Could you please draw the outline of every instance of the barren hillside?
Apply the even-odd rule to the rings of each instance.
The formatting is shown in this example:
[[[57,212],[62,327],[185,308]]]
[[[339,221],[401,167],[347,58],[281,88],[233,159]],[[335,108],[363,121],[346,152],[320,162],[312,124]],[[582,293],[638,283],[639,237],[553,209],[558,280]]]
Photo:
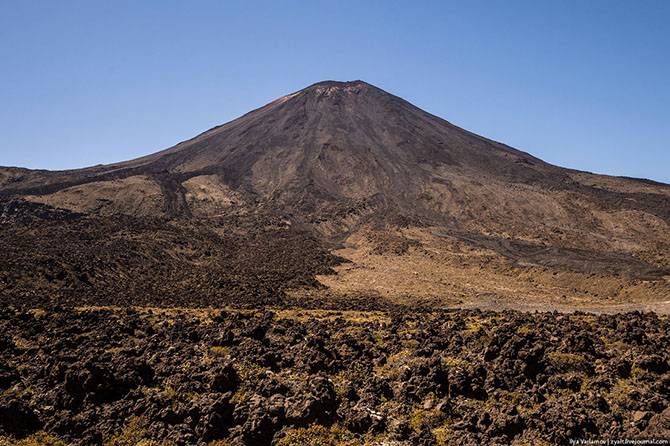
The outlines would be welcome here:
[[[204,277],[200,270],[218,271],[221,260],[210,256],[200,260],[206,238],[231,260],[242,255],[221,240],[254,234],[273,251],[288,237],[309,238],[317,251],[334,253],[339,262],[326,262],[330,274],[318,276],[319,282],[287,280],[300,295],[307,288],[319,290],[320,298],[362,293],[396,302],[421,301],[451,304],[491,296],[545,302],[606,304],[667,299],[670,294],[670,186],[649,181],[598,175],[556,167],[523,152],[463,130],[365,82],[326,82],[317,83],[161,152],[127,162],[70,171],[49,172],[0,167],[1,221],[10,226],[0,232],[0,243],[14,254],[0,261],[2,291],[22,299],[34,285],[51,296],[85,294],[105,300],[117,278],[109,264],[125,264],[118,250],[95,249],[110,244],[107,217],[114,216],[115,238],[134,247],[123,253],[148,271],[168,271],[150,295],[171,295],[185,287],[181,274]],[[175,227],[208,231],[208,237],[193,236],[192,247],[195,257],[187,259],[156,242],[157,235]],[[264,273],[278,270],[275,257],[244,249],[244,256]],[[125,271],[124,282],[145,284],[144,275]],[[211,281],[200,290],[202,304],[212,301]],[[44,266],[43,245],[54,251],[48,259],[58,265]],[[83,225],[93,229],[85,240],[73,228]],[[151,246],[156,255],[144,256],[134,244]],[[88,284],[78,279],[77,268],[87,270]],[[288,261],[304,256],[299,245]],[[320,274],[307,267],[296,276]],[[86,266],[77,267],[75,259],[87,258]],[[56,270],[68,272],[60,282],[50,279],[61,276]],[[182,235],[189,240],[191,229],[183,229]],[[21,271],[33,271],[30,282]]]

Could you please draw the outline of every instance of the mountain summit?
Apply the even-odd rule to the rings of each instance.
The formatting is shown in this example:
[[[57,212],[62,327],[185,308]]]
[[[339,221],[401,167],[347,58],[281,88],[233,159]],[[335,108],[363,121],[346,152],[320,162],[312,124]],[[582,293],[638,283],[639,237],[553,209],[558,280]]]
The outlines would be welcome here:
[[[231,201],[273,203],[283,206],[299,206],[310,211],[332,206],[339,207],[374,202],[376,206],[391,207],[407,210],[435,210],[435,204],[427,202],[451,187],[450,175],[467,175],[473,178],[493,178],[513,182],[538,183],[562,182],[566,179],[558,170],[529,155],[470,133],[425,112],[401,99],[362,81],[344,82],[324,81],[278,99],[233,121],[210,130],[164,151],[125,163],[61,173],[28,175],[27,181],[8,184],[5,193],[28,193],[43,196],[101,181],[114,180],[118,185],[121,197],[95,197],[110,200],[98,212],[117,211],[133,214],[164,212],[171,216],[198,214],[207,215],[195,198],[202,194],[202,184],[215,188],[206,198],[223,207]],[[154,206],[136,194],[139,182],[147,182],[146,190],[162,189]],[[86,212],[100,208],[97,202],[83,202],[74,208]],[[135,198],[128,203],[123,203],[129,193]]]
[[[77,170],[52,172],[0,167],[0,197],[4,203],[4,222],[29,219],[73,219],[121,216],[140,219],[159,216],[174,221],[191,221],[205,227],[222,218],[230,231],[230,218],[255,219],[256,225],[283,225],[310,235],[322,249],[340,249],[336,253],[363,268],[377,268],[368,259],[381,260],[380,269],[400,271],[393,277],[342,269],[337,276],[319,279],[331,289],[346,292],[353,290],[390,294],[473,295],[520,292],[526,295],[593,295],[603,284],[620,294],[625,281],[643,281],[626,289],[636,298],[647,298],[653,290],[667,292],[670,243],[666,236],[670,223],[670,186],[648,181],[597,175],[553,166],[523,152],[462,129],[368,83],[324,81],[282,97],[243,116],[155,154],[122,163]],[[478,274],[469,285],[446,285],[445,275],[471,277],[475,267]],[[411,263],[428,283],[414,286],[407,276]],[[532,281],[521,285],[519,274]]]

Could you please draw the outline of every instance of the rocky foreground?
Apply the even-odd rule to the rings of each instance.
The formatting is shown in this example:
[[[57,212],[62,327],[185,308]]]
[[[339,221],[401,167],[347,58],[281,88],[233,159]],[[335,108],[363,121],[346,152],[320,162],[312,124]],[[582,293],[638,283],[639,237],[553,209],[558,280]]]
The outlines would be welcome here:
[[[23,310],[3,308],[0,315],[0,445],[334,445],[569,444],[570,439],[670,438],[670,351],[670,318],[634,313],[612,316],[505,313],[462,311],[434,313],[388,312],[347,312],[312,310],[151,310],[147,309]]]

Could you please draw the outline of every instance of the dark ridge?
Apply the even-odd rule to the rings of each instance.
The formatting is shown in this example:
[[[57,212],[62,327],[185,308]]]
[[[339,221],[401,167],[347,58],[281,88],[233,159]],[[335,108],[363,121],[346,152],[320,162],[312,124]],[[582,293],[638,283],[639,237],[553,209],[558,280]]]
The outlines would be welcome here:
[[[345,81],[324,80],[326,81],[321,81],[313,84],[303,90],[307,90],[316,87],[336,87],[357,86],[373,86],[361,80]]]

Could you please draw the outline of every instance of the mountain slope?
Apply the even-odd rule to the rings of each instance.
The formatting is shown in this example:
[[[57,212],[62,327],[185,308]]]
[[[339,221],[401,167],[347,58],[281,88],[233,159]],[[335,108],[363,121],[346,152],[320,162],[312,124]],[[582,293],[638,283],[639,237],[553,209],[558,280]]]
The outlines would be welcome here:
[[[243,215],[262,226],[267,219],[277,219],[282,225],[311,235],[324,248],[339,248],[338,254],[354,261],[337,275],[322,279],[332,290],[386,293],[390,295],[465,296],[471,299],[483,293],[522,294],[527,297],[594,299],[599,287],[622,299],[649,299],[667,297],[670,244],[670,186],[648,181],[595,175],[553,166],[528,154],[465,131],[363,81],[339,82],[325,81],[296,92],[166,150],[128,162],[71,171],[52,172],[0,167],[0,196],[5,202],[41,204],[97,219],[123,213],[140,219],[150,217],[197,221],[206,227],[217,219]],[[411,262],[420,263],[419,274],[427,284],[408,287]],[[544,285],[538,288],[521,284],[520,273]],[[439,284],[448,276],[462,277],[454,287]],[[380,287],[378,281],[388,269],[398,271]],[[7,211],[2,219],[13,221]]]
[[[165,151],[125,163],[57,173],[35,172],[16,173],[12,183],[4,181],[4,194],[35,194],[41,196],[81,185],[115,180],[122,183],[131,183],[133,179],[158,183],[163,188],[166,211],[177,215],[190,212],[179,197],[185,193],[179,186],[193,178],[212,174],[229,188],[247,193],[257,198],[295,205],[308,197],[323,202],[354,200],[376,195],[397,205],[414,207],[413,201],[442,169],[468,174],[485,175],[512,181],[554,182],[559,171],[529,155],[469,133],[425,112],[398,98],[363,82],[324,82],[280,99],[225,125],[215,128]],[[167,193],[174,189],[176,196]]]

